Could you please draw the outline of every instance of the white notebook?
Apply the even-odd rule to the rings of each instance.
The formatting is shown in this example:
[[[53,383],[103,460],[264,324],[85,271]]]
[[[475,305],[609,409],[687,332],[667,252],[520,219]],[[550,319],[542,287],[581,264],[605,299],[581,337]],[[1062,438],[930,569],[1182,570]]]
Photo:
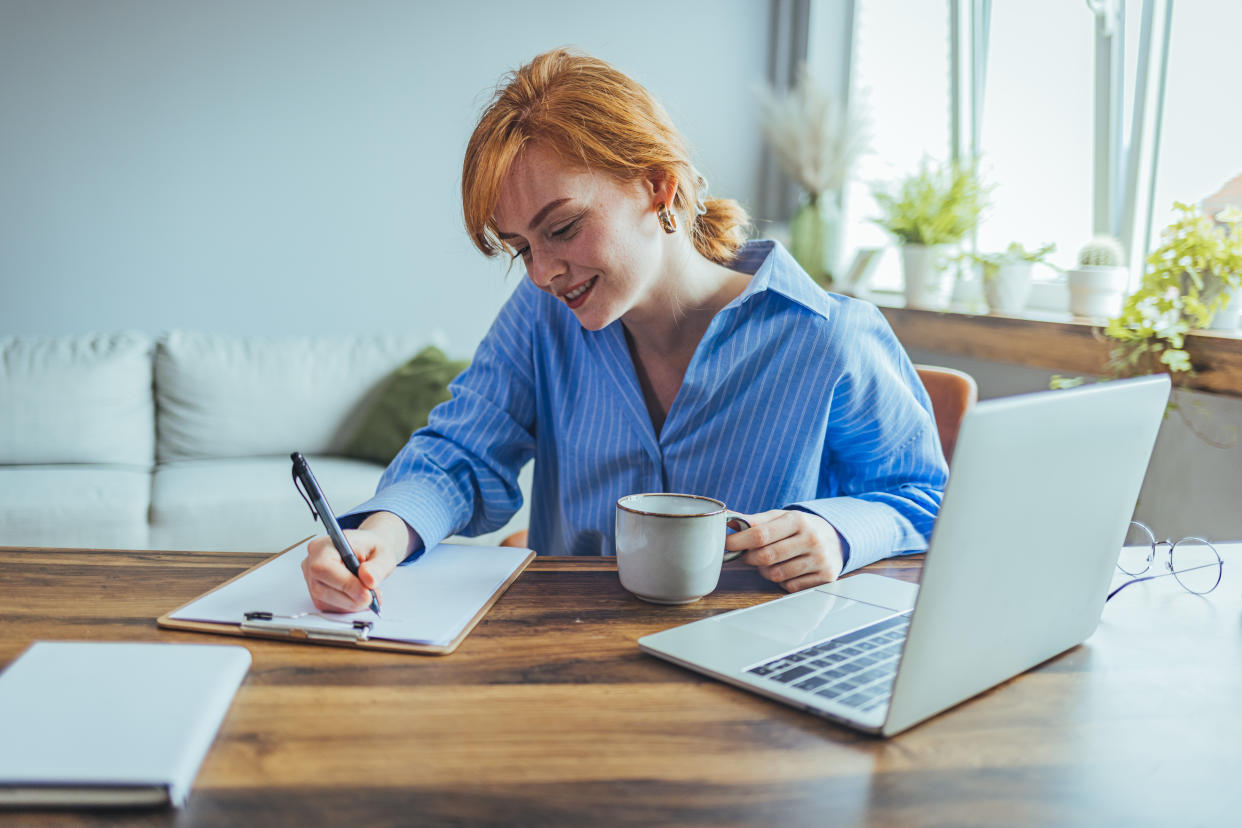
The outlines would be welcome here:
[[[194,778],[251,663],[248,649],[238,646],[120,642],[82,642],[44,641],[33,644],[0,674],[0,806],[121,807],[184,805]]]

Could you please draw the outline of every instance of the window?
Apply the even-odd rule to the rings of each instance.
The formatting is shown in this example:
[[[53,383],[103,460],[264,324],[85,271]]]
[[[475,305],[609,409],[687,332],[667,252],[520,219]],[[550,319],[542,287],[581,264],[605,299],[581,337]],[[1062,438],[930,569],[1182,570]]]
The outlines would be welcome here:
[[[1151,247],[1158,245],[1160,229],[1168,223],[1171,206],[1175,200],[1197,204],[1218,191],[1226,182],[1242,173],[1242,109],[1236,105],[1236,57],[1238,32],[1242,30],[1242,3],[1178,3],[1173,17],[1161,145],[1155,173],[1154,213],[1149,235]],[[1235,188],[1235,204],[1242,196]]]
[[[1058,245],[1051,261],[1069,267],[1080,246],[1092,236],[1093,16],[1081,0],[1060,0],[1040,4],[1008,2],[993,4],[990,22],[980,136],[983,176],[994,185],[993,204],[978,232],[978,247],[984,251],[999,251],[1015,240],[1029,249],[1050,242]]]
[[[853,8],[851,95],[870,117],[873,152],[861,161],[846,197],[845,253],[867,246],[888,248],[872,279],[875,288],[900,288],[900,267],[887,234],[871,221],[876,212],[871,189],[910,174],[925,156],[942,163],[950,157],[954,131],[977,132],[985,179],[996,187],[976,240],[981,251],[1001,250],[1014,240],[1030,248],[1049,242],[1058,245],[1051,261],[1070,267],[1080,246],[1099,232],[1121,237],[1137,261],[1154,242],[1173,199],[1199,201],[1242,170],[1242,161],[1232,149],[1242,131],[1242,111],[1227,104],[1229,35],[1242,27],[1242,6],[1235,4],[1181,4],[1173,27],[1172,63],[1168,84],[1168,110],[1162,111],[1166,33],[1173,7],[1171,0],[956,0],[900,4],[900,13],[886,0],[846,0]],[[975,21],[977,36],[960,38],[962,59],[982,67],[982,106],[975,108],[979,122],[970,125],[971,108],[954,105],[950,84],[954,64],[952,10],[967,29]],[[1161,146],[1161,114],[1167,133]]]
[[[891,182],[914,170],[925,155],[942,161],[948,156],[950,144],[949,17],[947,5],[940,2],[903,3],[899,15],[887,0],[859,0],[857,7],[851,101],[863,108],[869,118],[872,151],[861,159],[845,198],[847,223],[842,242],[848,265],[849,251],[864,247],[891,247],[889,234],[871,221],[877,212],[871,190],[876,182]],[[872,286],[883,289],[901,289],[900,261],[891,249],[886,251],[874,271]]]

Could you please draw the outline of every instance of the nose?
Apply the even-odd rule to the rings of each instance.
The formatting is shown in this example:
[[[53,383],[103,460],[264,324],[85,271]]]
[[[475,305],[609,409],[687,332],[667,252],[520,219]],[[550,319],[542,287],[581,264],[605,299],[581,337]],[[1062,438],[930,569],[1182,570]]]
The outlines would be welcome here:
[[[543,289],[548,289],[557,276],[565,272],[566,267],[563,261],[536,250],[532,247],[526,264],[528,274],[534,284]]]

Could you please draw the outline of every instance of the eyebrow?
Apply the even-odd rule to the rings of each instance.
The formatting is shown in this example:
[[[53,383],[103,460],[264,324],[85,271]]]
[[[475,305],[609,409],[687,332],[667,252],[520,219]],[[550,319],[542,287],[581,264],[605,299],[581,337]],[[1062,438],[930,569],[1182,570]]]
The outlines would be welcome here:
[[[548,203],[538,211],[529,224],[528,229],[533,230],[544,220],[549,213],[558,207],[570,201],[570,198],[559,198]],[[515,238],[517,234],[498,232],[498,237],[502,239],[508,239]]]

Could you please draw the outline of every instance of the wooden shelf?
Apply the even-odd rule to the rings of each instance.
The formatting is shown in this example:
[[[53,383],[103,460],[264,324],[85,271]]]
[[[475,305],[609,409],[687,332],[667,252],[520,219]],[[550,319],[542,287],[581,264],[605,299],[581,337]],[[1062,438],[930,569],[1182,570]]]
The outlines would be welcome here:
[[[1104,375],[1111,344],[1104,336],[1100,327],[1088,320],[1067,316],[1059,318],[1052,315],[1023,317],[915,309],[879,304],[881,310],[905,347],[1062,372],[1071,375],[1079,374]],[[1198,332],[1187,335],[1186,346],[1197,374],[1177,382],[1181,387],[1242,397],[1242,337],[1234,333]]]

